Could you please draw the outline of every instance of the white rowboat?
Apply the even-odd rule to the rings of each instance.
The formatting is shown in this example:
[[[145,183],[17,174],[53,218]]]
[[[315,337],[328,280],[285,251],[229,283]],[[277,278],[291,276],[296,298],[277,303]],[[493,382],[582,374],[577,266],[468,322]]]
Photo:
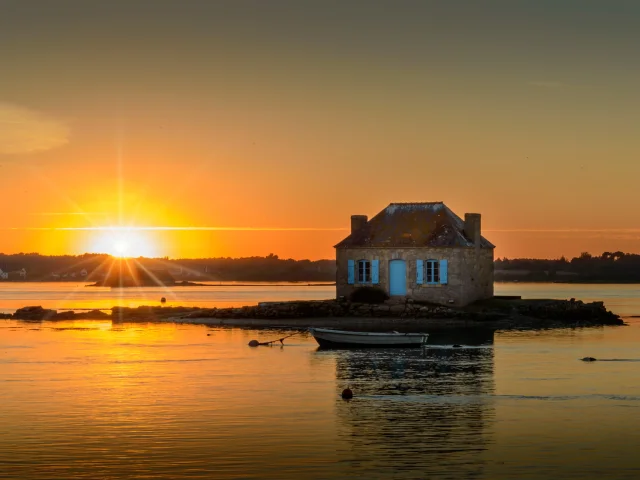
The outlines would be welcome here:
[[[309,331],[321,347],[329,348],[360,347],[377,347],[381,348],[398,347],[419,347],[425,345],[428,337],[428,333],[407,333],[391,332],[387,333],[346,331],[317,328],[310,328]]]

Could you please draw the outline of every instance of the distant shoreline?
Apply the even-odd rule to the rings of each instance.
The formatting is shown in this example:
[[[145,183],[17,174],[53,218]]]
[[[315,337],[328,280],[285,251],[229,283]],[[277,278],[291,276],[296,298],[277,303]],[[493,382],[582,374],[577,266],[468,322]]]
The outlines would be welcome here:
[[[257,281],[242,283],[229,283],[232,282],[244,282],[232,280],[218,281],[211,280],[206,283],[183,281],[179,281],[173,284],[160,285],[156,284],[143,285],[140,287],[171,287],[194,286],[202,286],[206,287],[215,286],[233,287],[240,286],[244,287],[251,286],[287,287],[288,286],[336,286],[335,282],[330,283],[303,281]],[[101,285],[94,281],[72,280],[24,280],[20,281],[16,280],[2,280],[0,284],[47,283],[85,284],[85,286],[110,288],[110,286]],[[121,288],[132,288],[129,286],[125,285]]]
[[[159,287],[163,288],[180,287],[258,287],[262,286],[277,287],[302,286],[314,287],[319,286],[335,286],[335,283],[315,283],[293,282],[286,283],[282,282],[274,283],[267,282],[261,283],[237,283],[217,284],[213,282],[207,283],[201,283],[184,281],[173,284],[157,285],[158,284],[137,285],[125,285],[121,286],[101,285],[98,283],[94,283],[84,286],[89,287],[116,288],[140,288]]]
[[[222,281],[206,280],[205,283],[186,281],[179,281],[174,284],[161,286],[156,284],[142,285],[142,287],[170,287],[193,286],[203,286],[207,287],[212,286],[232,287],[239,286],[243,287],[266,286],[274,287],[287,286],[336,286],[335,282],[331,283],[291,280],[292,281],[281,280],[249,281],[245,283],[229,283],[231,282],[246,282],[240,280],[226,280]],[[556,280],[552,281],[546,280],[524,279],[499,279],[494,281],[495,284],[544,284],[583,285],[640,285],[640,281],[598,280]],[[101,286],[106,288],[110,287],[100,285],[93,281],[73,280],[57,280],[41,279],[39,280],[4,280],[0,281],[0,285],[5,284],[28,283],[53,283],[76,284],[87,284],[84,286]],[[130,288],[128,285],[121,288]]]
[[[596,285],[600,284],[605,285],[640,285],[640,281],[598,280],[599,281],[593,280],[553,280],[555,281],[545,280],[526,279],[520,280],[515,279],[513,280],[502,279],[498,280],[494,280],[494,283],[504,283],[515,284],[519,283],[528,284],[526,283],[545,284],[558,284],[581,285]]]

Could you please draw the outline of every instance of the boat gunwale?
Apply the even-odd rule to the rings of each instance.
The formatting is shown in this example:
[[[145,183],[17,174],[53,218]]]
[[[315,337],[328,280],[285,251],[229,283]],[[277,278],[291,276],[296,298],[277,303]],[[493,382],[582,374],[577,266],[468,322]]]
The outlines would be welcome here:
[[[313,335],[313,332],[334,334],[343,335],[363,336],[388,337],[396,338],[401,337],[428,337],[429,333],[417,333],[413,332],[409,333],[395,332],[367,332],[349,331],[317,328],[309,328],[309,332]]]

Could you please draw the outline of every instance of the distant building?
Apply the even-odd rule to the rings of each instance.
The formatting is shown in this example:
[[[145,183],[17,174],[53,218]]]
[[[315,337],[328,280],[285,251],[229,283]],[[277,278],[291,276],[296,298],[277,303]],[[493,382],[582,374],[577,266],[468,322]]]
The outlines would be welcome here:
[[[6,272],[7,277],[5,278],[13,281],[25,281],[27,276],[27,272],[25,268],[22,268],[22,269],[9,272]]]
[[[0,270],[0,280],[6,280],[9,278],[9,274],[8,272],[4,272],[1,268]]]
[[[464,221],[441,202],[430,203],[392,203],[370,220],[365,215],[352,215],[351,220],[351,234],[335,246],[337,270],[336,284],[337,296],[348,298],[355,289],[362,286],[375,286],[381,288],[393,299],[410,299],[448,305],[464,306],[480,299],[492,298],[493,294],[494,266],[494,245],[481,235],[481,214],[466,214]]]

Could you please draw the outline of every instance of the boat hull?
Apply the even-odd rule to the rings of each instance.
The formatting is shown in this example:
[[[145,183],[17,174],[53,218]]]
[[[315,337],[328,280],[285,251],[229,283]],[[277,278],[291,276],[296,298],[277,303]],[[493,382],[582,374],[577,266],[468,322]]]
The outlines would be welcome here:
[[[413,348],[420,347],[427,343],[428,334],[422,333],[411,333],[405,334],[395,333],[391,334],[367,332],[353,332],[324,329],[309,329],[310,332],[318,344],[323,348]]]

